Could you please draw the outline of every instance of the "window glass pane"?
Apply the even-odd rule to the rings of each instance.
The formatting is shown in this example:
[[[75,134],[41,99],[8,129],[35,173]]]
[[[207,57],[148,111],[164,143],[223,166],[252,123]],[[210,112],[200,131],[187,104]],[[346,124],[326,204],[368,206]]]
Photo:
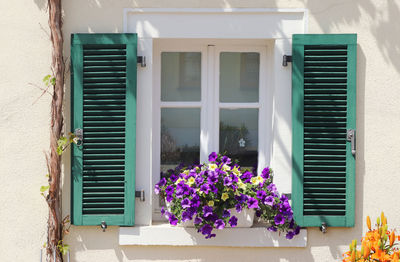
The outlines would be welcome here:
[[[174,168],[181,163],[188,164],[199,163],[200,147],[200,108],[161,108],[161,172],[165,172],[169,169]]]
[[[251,52],[220,52],[220,102],[259,102],[259,79],[260,57],[259,53]]]
[[[161,55],[161,101],[201,101],[201,52],[163,52]]]
[[[232,159],[239,159],[239,163],[242,167],[251,168],[257,168],[258,148],[258,109],[220,109],[220,122],[219,151],[222,153],[226,152]]]

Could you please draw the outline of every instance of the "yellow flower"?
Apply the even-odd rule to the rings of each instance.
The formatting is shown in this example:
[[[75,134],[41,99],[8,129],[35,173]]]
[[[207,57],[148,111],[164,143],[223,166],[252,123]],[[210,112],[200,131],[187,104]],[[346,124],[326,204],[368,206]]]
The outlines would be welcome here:
[[[215,171],[215,170],[218,166],[215,164],[209,164],[208,166],[211,171]]]
[[[245,185],[240,179],[238,182],[238,187],[244,190],[245,190],[247,186],[246,187],[246,183]]]
[[[236,176],[239,176],[241,174],[237,166],[235,166],[232,171]]]
[[[252,177],[251,180],[251,182],[252,184],[256,184],[257,182],[257,178],[256,177]]]
[[[189,174],[189,170],[185,170],[185,171],[181,173],[188,175]]]
[[[226,171],[230,170],[230,166],[229,166],[225,164],[222,166],[222,170],[225,171]]]
[[[215,201],[211,200],[208,202],[208,206],[214,206],[214,202]]]
[[[187,182],[188,185],[193,185],[195,182],[195,178],[194,177],[190,177]]]
[[[179,184],[181,181],[185,181],[181,178],[179,178],[175,183],[175,184]]]
[[[229,195],[227,193],[223,193],[221,197],[222,200],[225,201],[229,198]]]

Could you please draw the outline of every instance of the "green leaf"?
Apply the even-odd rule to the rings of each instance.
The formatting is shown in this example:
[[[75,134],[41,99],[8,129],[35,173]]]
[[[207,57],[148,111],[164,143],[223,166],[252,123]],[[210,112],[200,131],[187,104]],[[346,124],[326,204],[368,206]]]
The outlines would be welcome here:
[[[62,155],[63,151],[62,146],[58,146],[60,147],[57,147],[57,151],[58,155]]]
[[[51,75],[46,75],[43,79],[42,81],[46,84],[47,83],[48,83],[51,77]]]
[[[50,83],[54,86],[56,83],[56,79],[57,78],[53,77],[50,79]]]
[[[46,186],[41,186],[40,188],[40,192],[42,192],[42,193],[48,190],[50,186],[50,185]]]

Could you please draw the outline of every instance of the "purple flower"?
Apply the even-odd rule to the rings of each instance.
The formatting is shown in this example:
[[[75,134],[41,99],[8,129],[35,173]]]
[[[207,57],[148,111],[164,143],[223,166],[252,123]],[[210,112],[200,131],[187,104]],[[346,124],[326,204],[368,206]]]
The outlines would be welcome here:
[[[208,176],[207,181],[209,184],[213,184],[217,182],[218,180],[218,173],[214,172],[215,171],[210,171],[209,173],[208,171]]]
[[[213,208],[209,206],[204,206],[203,209],[203,215],[205,218],[211,215],[213,215]]]
[[[173,195],[172,194],[168,194],[167,196],[166,194],[166,200],[168,203],[172,201],[173,199]]]
[[[175,216],[175,215],[172,214],[172,215],[169,216],[169,220],[170,224],[175,226],[176,224],[177,226],[178,220]]]
[[[175,183],[178,178],[176,175],[172,174],[169,178],[171,181],[171,182]]]
[[[161,209],[161,215],[164,215],[165,213],[165,208],[163,206]]]
[[[288,239],[292,239],[294,237],[295,233],[293,231],[289,231],[288,233],[287,231],[286,238]]]
[[[174,190],[174,187],[170,185],[168,186],[167,186],[165,190],[166,194],[173,194]]]
[[[281,214],[277,214],[274,219],[275,224],[278,225],[283,225],[285,223],[285,219]]]
[[[237,213],[240,213],[242,210],[242,206],[240,204],[236,204],[235,207]]]
[[[241,180],[245,183],[249,183],[252,177],[252,173],[248,171],[246,171],[246,172],[242,174],[240,178],[241,178]]]
[[[232,185],[232,178],[228,176],[229,177],[224,177],[224,186],[228,186]]]
[[[228,220],[230,221],[228,221],[231,227],[236,227],[237,225],[237,221],[238,221],[237,217],[233,216]]]
[[[231,211],[227,209],[226,208],[223,212],[222,216],[223,218],[230,217],[231,213]]]
[[[274,198],[271,196],[269,196],[267,197],[263,200],[263,203],[266,205],[273,206],[274,202]]]
[[[204,220],[200,217],[195,217],[194,222],[194,224],[199,224]]]
[[[248,200],[247,204],[249,209],[254,208],[259,208],[258,201],[258,200],[252,197],[251,196]]]
[[[241,196],[235,196],[235,199],[241,204],[245,202],[246,200],[247,202],[248,196],[244,194],[239,195]]]
[[[204,184],[200,186],[200,191],[205,192],[203,193],[208,194],[210,190],[210,188],[208,184]]]
[[[267,189],[272,192],[276,192],[277,190],[276,185],[272,183],[271,184],[267,186]]]
[[[167,182],[165,178],[163,177],[158,183],[159,186],[161,187],[167,184],[165,183]]]
[[[210,235],[212,231],[212,229],[211,225],[207,224],[203,225],[199,230],[203,235]]]
[[[257,209],[255,215],[257,216],[255,217],[260,217],[262,213],[260,209]]]
[[[186,211],[182,212],[182,221],[184,222],[190,220],[192,220],[192,215],[189,211]]]
[[[156,195],[157,193],[157,196],[160,192],[160,188],[158,184],[156,184],[155,187],[154,191]]]
[[[215,228],[218,229],[224,229],[225,225],[224,221],[221,219],[217,219],[214,224]]]
[[[272,232],[276,232],[277,230],[277,228],[273,226],[271,226],[267,228],[268,230]]]
[[[223,156],[221,160],[222,163],[225,164],[231,164],[231,159],[229,157],[225,156]]]
[[[256,193],[257,198],[261,200],[262,199],[266,196],[266,192],[261,190],[257,191],[257,195]]]
[[[200,201],[200,197],[197,195],[196,194],[190,202],[190,206],[193,208],[197,209],[200,205],[201,204]]]
[[[294,230],[295,235],[298,235],[300,232],[300,226],[298,226],[295,228],[295,232]]]
[[[209,156],[208,161],[211,162],[215,162],[217,160],[218,156],[216,152],[212,152]]]
[[[195,177],[195,182],[197,186],[201,185],[204,181],[204,177],[201,175],[199,175]]]
[[[269,167],[265,167],[267,168],[264,168],[261,175],[264,179],[268,179],[270,176],[270,171]]]
[[[211,187],[210,188],[213,193],[217,194],[218,192],[218,188],[213,184],[209,186]]]
[[[187,198],[183,199],[181,202],[181,206],[184,208],[188,208],[192,205],[190,205],[190,200]]]

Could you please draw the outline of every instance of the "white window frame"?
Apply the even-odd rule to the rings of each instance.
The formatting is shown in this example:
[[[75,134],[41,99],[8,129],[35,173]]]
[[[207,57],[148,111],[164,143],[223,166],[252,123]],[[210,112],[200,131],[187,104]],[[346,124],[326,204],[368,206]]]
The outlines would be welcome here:
[[[221,9],[187,8],[172,9],[154,8],[128,8],[124,10],[123,25],[123,33],[138,33],[138,55],[146,56],[147,66],[138,69],[137,98],[136,183],[136,190],[145,190],[145,200],[153,200],[153,165],[155,152],[153,152],[155,140],[152,134],[154,119],[154,66],[153,55],[155,39],[182,38],[190,40],[207,39],[219,40],[224,39],[239,39],[246,40],[255,39],[271,41],[271,68],[272,116],[270,165],[274,168],[275,174],[274,181],[282,193],[291,193],[291,67],[282,67],[282,55],[291,55],[291,42],[292,34],[307,34],[308,14],[306,9],[276,9],[254,8]],[[135,227],[120,228],[120,244],[137,244],[142,245],[165,244],[165,239],[154,237],[162,231],[171,229],[162,229],[152,224],[152,201],[141,202],[136,199]],[[220,237],[218,241],[209,241],[204,245],[253,246],[306,246],[306,231],[302,230],[301,236],[289,243],[263,229],[258,228],[244,231],[240,230],[224,230],[226,237]],[[186,242],[182,240],[182,234],[190,234],[189,230],[185,233],[173,227],[174,233],[167,242],[174,245],[201,245],[201,241],[193,236],[188,237]],[[228,239],[240,238],[239,231],[242,235],[249,231],[253,236],[251,242],[241,243],[234,243]],[[260,237],[254,237],[254,234],[260,234]],[[177,236],[177,242],[172,243]]]
[[[152,182],[153,188],[160,178],[160,168],[161,162],[160,158],[161,132],[161,108],[200,108],[201,112],[200,117],[201,121],[200,126],[200,163],[206,162],[210,153],[219,151],[219,109],[226,109],[253,108],[258,110],[258,173],[269,164],[271,150],[272,98],[271,85],[272,71],[267,69],[271,67],[272,55],[268,48],[268,41],[246,40],[197,40],[175,39],[159,40],[154,41],[153,62],[154,71],[153,78],[153,125],[152,132],[153,142]],[[243,103],[244,102],[232,103],[219,102],[219,60],[221,52],[255,52],[260,54],[259,75],[259,87],[258,102]],[[201,52],[201,101],[182,102],[168,101],[161,101],[161,54],[164,52]],[[153,196],[153,221],[163,221],[161,218],[158,196]]]

